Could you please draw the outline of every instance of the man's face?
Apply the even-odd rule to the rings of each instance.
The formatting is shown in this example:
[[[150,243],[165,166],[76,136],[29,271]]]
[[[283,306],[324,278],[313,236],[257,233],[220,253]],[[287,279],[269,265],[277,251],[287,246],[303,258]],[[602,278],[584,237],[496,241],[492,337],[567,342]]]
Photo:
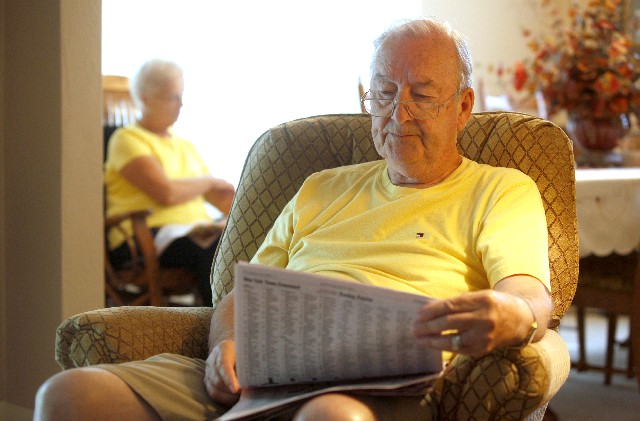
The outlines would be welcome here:
[[[387,162],[393,182],[394,171],[401,179],[414,180],[415,184],[428,183],[429,179],[443,174],[447,175],[459,165],[459,157],[456,145],[458,131],[463,128],[473,103],[473,94],[471,90],[464,91],[460,98],[454,96],[457,90],[460,74],[455,47],[451,41],[441,36],[435,36],[417,38],[405,36],[385,40],[374,68],[371,84],[371,96],[394,99],[398,101],[431,101],[442,105],[453,96],[455,97],[441,108],[437,117],[432,120],[415,120],[403,104],[399,104],[390,117],[372,117],[372,132],[376,150]]]

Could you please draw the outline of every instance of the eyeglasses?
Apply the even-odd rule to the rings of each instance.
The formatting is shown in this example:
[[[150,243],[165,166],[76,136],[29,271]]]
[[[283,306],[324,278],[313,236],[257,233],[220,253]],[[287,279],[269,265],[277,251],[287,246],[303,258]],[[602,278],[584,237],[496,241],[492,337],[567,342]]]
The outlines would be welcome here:
[[[368,92],[361,98],[361,102],[368,113],[373,116],[380,117],[391,117],[399,104],[403,104],[411,117],[417,120],[431,120],[437,118],[441,109],[445,107],[457,94],[457,92],[452,95],[448,100],[441,104],[431,101],[397,101],[393,99],[369,98],[370,91],[366,91]]]
[[[167,96],[163,95],[153,96],[154,99],[159,100],[165,102],[178,102],[182,103],[183,99],[182,100],[182,95],[169,95]]]

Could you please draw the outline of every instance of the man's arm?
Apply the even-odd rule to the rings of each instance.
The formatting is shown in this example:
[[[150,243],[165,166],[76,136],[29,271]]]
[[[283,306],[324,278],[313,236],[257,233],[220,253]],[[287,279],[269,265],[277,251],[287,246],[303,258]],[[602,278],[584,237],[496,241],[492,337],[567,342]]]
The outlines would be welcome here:
[[[240,387],[236,374],[235,367],[236,358],[235,353],[234,326],[234,304],[233,291],[230,291],[218,305],[212,317],[209,338],[209,355],[206,361],[204,382],[207,391],[213,400],[229,406],[236,403],[239,399]]]
[[[525,339],[529,332],[533,316],[535,316],[535,322],[537,322],[538,328],[533,338],[533,342],[539,341],[544,336],[553,308],[553,303],[550,294],[543,284],[533,277],[525,275],[515,275],[503,279],[496,284],[494,290],[506,293],[525,301],[520,303],[519,309],[525,313],[524,319],[525,321]],[[529,317],[525,315],[528,311]]]
[[[534,337],[534,341],[541,339],[545,332],[552,309],[552,303],[549,293],[541,282],[529,275],[515,275],[503,279],[497,283],[494,289],[465,293],[453,298],[434,302],[425,306],[420,310],[413,328],[414,335],[425,347],[459,352],[479,357],[503,346],[517,346],[523,343],[529,334],[534,317],[539,327]],[[452,338],[456,335],[460,335],[459,349],[455,351]]]

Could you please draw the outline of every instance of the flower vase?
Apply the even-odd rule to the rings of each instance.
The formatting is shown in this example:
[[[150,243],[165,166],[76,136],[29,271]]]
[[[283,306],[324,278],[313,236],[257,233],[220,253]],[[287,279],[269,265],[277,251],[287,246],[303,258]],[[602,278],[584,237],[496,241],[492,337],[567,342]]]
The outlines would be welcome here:
[[[608,118],[593,118],[581,116],[570,115],[567,124],[567,131],[574,143],[574,152],[576,156],[576,162],[579,166],[598,167],[618,166],[621,157],[614,150],[619,144],[628,129],[628,121],[625,114],[621,115]]]
[[[617,146],[628,128],[628,124],[625,114],[606,118],[597,118],[573,115],[569,115],[569,119],[567,125],[567,129],[572,140],[578,144],[582,148],[593,151],[610,151]]]

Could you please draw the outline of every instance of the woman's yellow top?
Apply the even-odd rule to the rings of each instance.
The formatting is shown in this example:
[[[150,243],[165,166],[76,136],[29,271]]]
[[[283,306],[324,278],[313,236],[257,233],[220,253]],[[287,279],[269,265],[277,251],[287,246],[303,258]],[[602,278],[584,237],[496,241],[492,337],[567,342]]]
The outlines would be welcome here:
[[[158,160],[169,179],[175,179],[202,176],[210,173],[193,144],[173,134],[168,138],[161,137],[137,125],[132,125],[116,130],[109,141],[107,156],[104,168],[106,195],[106,215],[110,216],[129,211],[149,209],[152,213],[147,220],[150,227],[158,227],[168,224],[188,224],[211,221],[206,209],[204,197],[200,196],[180,204],[169,206],[162,205],[127,181],[119,172],[129,163],[140,156],[150,156]],[[113,229],[109,234],[109,243],[112,249],[118,246],[126,239],[123,234]],[[125,225],[125,235],[131,235],[132,231],[130,225]]]

